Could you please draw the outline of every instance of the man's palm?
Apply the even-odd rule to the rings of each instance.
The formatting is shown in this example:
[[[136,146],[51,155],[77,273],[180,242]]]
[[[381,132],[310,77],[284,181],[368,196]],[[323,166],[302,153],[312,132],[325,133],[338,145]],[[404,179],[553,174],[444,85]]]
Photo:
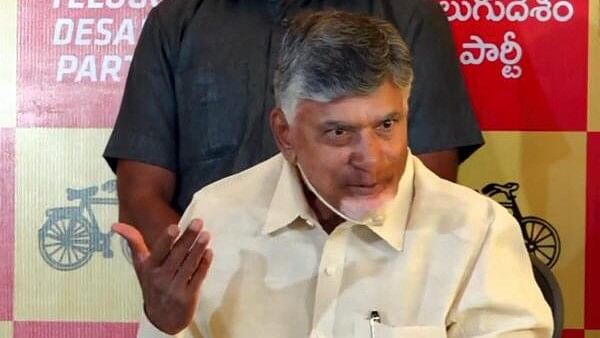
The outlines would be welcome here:
[[[127,240],[131,249],[134,267],[141,286],[144,300],[144,309],[149,320],[159,329],[167,333],[172,334],[179,332],[189,325],[193,319],[200,297],[200,288],[205,278],[213,258],[212,250],[208,246],[211,237],[207,231],[202,231],[202,220],[194,220],[178,239],[179,230],[176,225],[171,225],[159,237],[153,248],[149,249],[141,233],[133,226],[122,223],[117,223],[111,228]]]

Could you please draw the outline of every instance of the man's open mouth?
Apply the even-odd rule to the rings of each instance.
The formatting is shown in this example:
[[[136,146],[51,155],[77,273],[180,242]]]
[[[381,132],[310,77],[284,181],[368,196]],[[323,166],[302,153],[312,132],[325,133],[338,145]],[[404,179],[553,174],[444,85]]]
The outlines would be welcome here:
[[[355,195],[364,196],[375,195],[380,193],[384,189],[384,185],[379,183],[366,184],[362,183],[360,184],[351,184],[347,185],[348,190],[354,194]]]

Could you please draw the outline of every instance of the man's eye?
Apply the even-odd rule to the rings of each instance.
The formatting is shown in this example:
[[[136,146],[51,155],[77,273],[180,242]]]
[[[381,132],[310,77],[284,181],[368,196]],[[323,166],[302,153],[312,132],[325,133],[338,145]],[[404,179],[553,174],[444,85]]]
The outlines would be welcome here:
[[[324,135],[326,140],[331,144],[341,146],[348,144],[352,139],[352,131],[347,128],[343,127],[334,127],[326,131]]]
[[[329,134],[332,136],[344,136],[347,132],[345,129],[341,128],[336,128],[328,130],[328,134]]]
[[[391,129],[394,124],[396,121],[393,119],[385,119],[381,124],[382,129]]]

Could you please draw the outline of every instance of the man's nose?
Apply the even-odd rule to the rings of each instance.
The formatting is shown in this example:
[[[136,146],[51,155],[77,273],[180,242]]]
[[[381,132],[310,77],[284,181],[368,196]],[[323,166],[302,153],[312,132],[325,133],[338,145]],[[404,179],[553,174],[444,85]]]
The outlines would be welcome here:
[[[364,133],[360,138],[354,147],[350,158],[351,164],[357,168],[366,171],[371,171],[375,168],[380,156],[381,148],[377,136],[370,133]]]

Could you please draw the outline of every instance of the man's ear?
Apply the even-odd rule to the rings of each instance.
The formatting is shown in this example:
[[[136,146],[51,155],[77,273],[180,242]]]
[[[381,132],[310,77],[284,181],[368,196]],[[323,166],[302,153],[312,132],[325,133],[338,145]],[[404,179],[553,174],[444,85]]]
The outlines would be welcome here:
[[[270,118],[270,122],[272,131],[277,145],[279,149],[288,162],[295,164],[296,160],[296,154],[294,150],[293,145],[291,134],[291,128],[284,113],[281,108],[277,107],[271,111]]]

